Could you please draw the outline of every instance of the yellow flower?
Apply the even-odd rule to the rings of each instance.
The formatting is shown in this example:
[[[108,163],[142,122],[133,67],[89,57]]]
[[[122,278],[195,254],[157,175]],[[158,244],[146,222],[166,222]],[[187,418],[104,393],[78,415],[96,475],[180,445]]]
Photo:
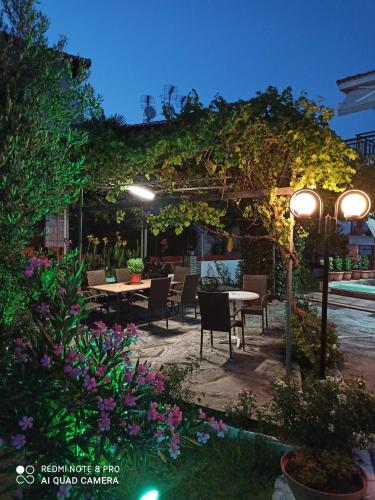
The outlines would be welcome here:
[[[103,242],[106,246],[107,245],[109,241],[108,237],[103,237]]]
[[[100,243],[100,239],[96,237],[93,241],[94,245],[98,245]]]
[[[89,242],[93,241],[94,237],[94,236],[93,234],[89,234],[88,236],[87,234],[87,239]]]
[[[121,245],[125,247],[127,244],[127,240],[122,240],[121,243]]]

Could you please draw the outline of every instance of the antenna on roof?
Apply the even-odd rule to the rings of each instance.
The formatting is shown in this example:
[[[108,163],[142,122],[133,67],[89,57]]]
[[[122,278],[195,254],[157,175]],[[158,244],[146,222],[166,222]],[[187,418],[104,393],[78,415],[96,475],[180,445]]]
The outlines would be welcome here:
[[[168,119],[172,118],[176,113],[175,109],[177,97],[177,88],[174,84],[164,85],[164,94],[165,95],[161,96],[162,106],[164,116]]]
[[[145,95],[141,97],[141,106],[143,110],[144,117],[144,121],[145,123],[149,123],[154,119],[156,115],[156,111],[154,105],[154,97],[150,95]]]

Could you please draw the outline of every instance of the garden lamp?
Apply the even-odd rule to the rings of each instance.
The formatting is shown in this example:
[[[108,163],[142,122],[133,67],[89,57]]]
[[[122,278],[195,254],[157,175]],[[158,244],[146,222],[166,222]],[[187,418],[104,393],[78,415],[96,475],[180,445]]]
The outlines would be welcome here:
[[[159,496],[159,492],[155,489],[153,489],[144,494],[140,499],[141,500],[158,500]]]
[[[150,201],[154,199],[155,197],[155,193],[150,189],[143,186],[137,185],[130,185],[126,187],[127,190],[136,196],[144,200],[148,200]]]
[[[321,324],[321,342],[320,377],[325,379],[326,367],[327,327],[328,305],[328,286],[329,264],[329,243],[332,232],[332,220],[335,228],[338,218],[342,219],[346,221],[364,219],[370,211],[371,203],[369,196],[364,192],[360,190],[349,190],[342,193],[336,200],[335,206],[334,217],[327,213],[324,217],[324,237],[323,282]],[[323,204],[319,194],[310,189],[302,189],[294,193],[290,200],[290,210],[292,215],[298,219],[303,219],[310,218],[319,209],[319,232],[323,215]]]

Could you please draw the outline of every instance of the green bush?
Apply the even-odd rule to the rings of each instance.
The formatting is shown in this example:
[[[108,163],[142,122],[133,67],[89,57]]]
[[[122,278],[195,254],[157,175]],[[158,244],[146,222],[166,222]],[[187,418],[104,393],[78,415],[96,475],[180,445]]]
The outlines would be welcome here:
[[[364,257],[361,257],[360,265],[360,269],[364,270],[368,270],[370,262],[368,257],[366,256],[362,256]]]
[[[336,256],[334,260],[334,267],[335,271],[340,272],[344,271],[343,270],[343,260],[340,256]]]
[[[350,256],[346,256],[344,260],[344,269],[346,272],[350,272],[352,269],[352,260]]]
[[[299,362],[304,367],[317,371],[320,364],[320,346],[321,324],[321,319],[315,308],[310,308],[301,311],[300,317],[295,314],[292,317],[292,340],[293,350]],[[338,362],[342,360],[342,356],[338,348],[338,339],[336,331],[336,326],[333,322],[329,322],[327,330],[327,345],[326,356],[327,366],[332,367]]]

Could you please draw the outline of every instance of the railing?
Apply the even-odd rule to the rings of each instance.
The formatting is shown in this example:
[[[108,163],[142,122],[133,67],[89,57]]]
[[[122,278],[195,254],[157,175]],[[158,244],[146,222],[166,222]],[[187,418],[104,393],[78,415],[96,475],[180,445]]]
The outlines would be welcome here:
[[[345,141],[347,145],[351,147],[357,151],[362,158],[366,159],[369,165],[373,165],[375,161],[375,131],[370,132],[357,134],[355,138],[349,139]]]

